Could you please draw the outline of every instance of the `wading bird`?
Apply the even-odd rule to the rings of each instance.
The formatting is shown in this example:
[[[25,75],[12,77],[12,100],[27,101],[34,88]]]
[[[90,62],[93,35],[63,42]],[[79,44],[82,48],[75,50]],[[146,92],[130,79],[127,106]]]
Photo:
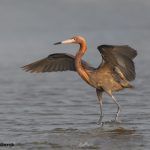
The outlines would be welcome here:
[[[126,45],[102,45],[98,46],[98,49],[101,54],[102,58],[102,61],[99,67],[95,68],[88,64],[86,61],[82,60],[82,58],[85,53],[87,49],[87,47],[86,42],[84,38],[80,36],[74,36],[74,37],[64,41],[55,43],[54,45],[63,44],[75,43],[80,45],[80,47],[76,55],[76,56],[71,55],[66,53],[58,53],[52,54],[45,58],[22,67],[25,71],[36,72],[36,73],[45,72],[67,71],[68,70],[77,72],[79,75],[85,82],[91,86],[96,89],[97,96],[99,101],[100,109],[100,117],[98,121],[99,125],[100,123],[101,125],[103,116],[102,105],[102,93],[105,92],[109,95],[117,106],[117,112],[115,117],[115,121],[118,121],[118,116],[120,112],[120,106],[115,98],[112,94],[112,92],[118,91],[123,89],[126,88],[132,88],[132,85],[128,82],[135,79],[135,69],[134,64],[132,60],[136,57],[137,53],[134,49]]]

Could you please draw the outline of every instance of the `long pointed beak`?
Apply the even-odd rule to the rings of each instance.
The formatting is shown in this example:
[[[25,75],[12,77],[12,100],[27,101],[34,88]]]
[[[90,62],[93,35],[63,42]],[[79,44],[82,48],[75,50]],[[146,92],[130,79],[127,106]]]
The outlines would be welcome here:
[[[74,43],[76,41],[73,39],[69,39],[67,40],[55,43],[53,44],[56,45],[61,44],[65,44]]]
[[[61,42],[56,42],[58,43],[54,43],[54,45],[58,45],[63,43]]]

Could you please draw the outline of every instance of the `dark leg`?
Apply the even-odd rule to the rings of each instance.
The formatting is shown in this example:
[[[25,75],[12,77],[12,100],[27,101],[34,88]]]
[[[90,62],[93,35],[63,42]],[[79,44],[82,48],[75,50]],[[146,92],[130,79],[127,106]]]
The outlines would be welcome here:
[[[96,89],[97,96],[99,101],[100,107],[100,117],[98,121],[98,124],[101,124],[102,122],[103,115],[102,106],[102,91],[98,89]]]
[[[115,119],[115,121],[118,121],[118,117],[120,112],[120,105],[119,104],[113,95],[111,96],[113,100],[117,106],[118,107]]]
[[[115,98],[112,94],[112,91],[111,90],[107,90],[105,87],[104,90],[109,96],[111,96],[113,100],[117,106],[118,107],[117,112],[115,117],[115,121],[118,121],[118,117],[120,112],[120,106],[116,99]]]

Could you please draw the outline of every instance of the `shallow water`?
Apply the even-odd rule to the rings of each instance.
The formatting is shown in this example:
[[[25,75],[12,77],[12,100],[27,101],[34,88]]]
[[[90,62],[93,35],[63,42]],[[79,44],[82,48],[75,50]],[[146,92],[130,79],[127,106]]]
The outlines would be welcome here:
[[[150,8],[149,1],[143,0],[142,2],[133,0],[129,1],[104,0],[100,2],[96,1],[71,1],[66,0],[60,1],[34,0],[27,2],[14,0],[14,4],[7,0],[0,2],[1,14],[0,19],[2,23],[0,27],[1,34],[0,39],[0,96],[0,143],[14,143],[13,147],[9,146],[8,148],[22,150],[28,150],[53,149],[60,150],[81,149],[91,150],[95,149],[110,150],[114,149],[131,150],[150,150],[150,103],[149,98],[150,94],[149,45],[150,36],[149,23],[149,19]],[[50,53],[57,52],[64,52],[75,53],[77,46],[64,46],[54,47],[52,43],[69,37],[75,34],[80,34],[86,36],[88,43],[88,52],[84,58],[94,65],[98,65],[100,56],[96,48],[97,45],[106,43],[111,44],[128,44],[138,50],[138,56],[135,61],[137,77],[133,84],[136,87],[130,91],[129,89],[113,94],[118,100],[122,108],[120,119],[121,123],[114,123],[110,121],[115,118],[116,107],[111,98],[104,94],[103,98],[104,102],[103,108],[104,114],[104,124],[102,128],[97,123],[99,116],[99,107],[95,90],[87,85],[76,73],[71,72],[36,74],[32,74],[22,71],[20,67],[26,64],[46,56]],[[126,22],[122,21],[126,18]],[[5,148],[1,146],[0,149]]]
[[[7,81],[3,80],[1,84],[1,94],[0,117],[1,124],[0,129],[1,137],[0,141],[7,143],[14,143],[14,148],[17,149],[69,149],[102,149],[106,150],[113,149],[131,149],[149,149],[150,145],[149,143],[150,137],[150,123],[149,104],[148,95],[147,87],[142,90],[138,87],[138,83],[135,82],[135,90],[125,90],[122,92],[115,95],[118,99],[122,107],[122,111],[120,117],[121,123],[106,122],[109,120],[113,119],[116,111],[116,107],[108,96],[104,95],[104,121],[106,121],[102,127],[99,127],[96,123],[98,119],[99,108],[95,92],[92,88],[89,87],[78,79],[60,79],[56,73],[56,76],[47,74],[32,75],[28,74],[26,75],[21,70],[18,76],[11,80],[8,74]],[[66,72],[71,76],[69,77],[75,76],[73,73]],[[65,78],[65,73],[62,73],[61,78]],[[15,70],[9,73],[11,74],[15,74]]]

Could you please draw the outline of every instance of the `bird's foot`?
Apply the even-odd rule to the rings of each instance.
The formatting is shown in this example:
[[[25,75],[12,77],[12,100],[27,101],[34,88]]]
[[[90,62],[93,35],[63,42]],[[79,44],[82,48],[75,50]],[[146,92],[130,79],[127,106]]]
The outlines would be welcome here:
[[[118,123],[122,123],[121,122],[118,118],[118,112],[114,120],[114,122]]]
[[[114,119],[109,122],[116,123],[121,123],[121,121],[117,119]]]
[[[101,128],[104,124],[104,122],[102,122],[102,117],[98,120],[97,125],[100,125]]]
[[[104,124],[104,122],[102,122],[102,120],[103,116],[101,116],[98,121],[97,124],[98,126],[99,124],[101,128]]]
[[[100,125],[98,126],[103,127],[104,123],[105,122],[99,122],[98,120],[97,125]]]

